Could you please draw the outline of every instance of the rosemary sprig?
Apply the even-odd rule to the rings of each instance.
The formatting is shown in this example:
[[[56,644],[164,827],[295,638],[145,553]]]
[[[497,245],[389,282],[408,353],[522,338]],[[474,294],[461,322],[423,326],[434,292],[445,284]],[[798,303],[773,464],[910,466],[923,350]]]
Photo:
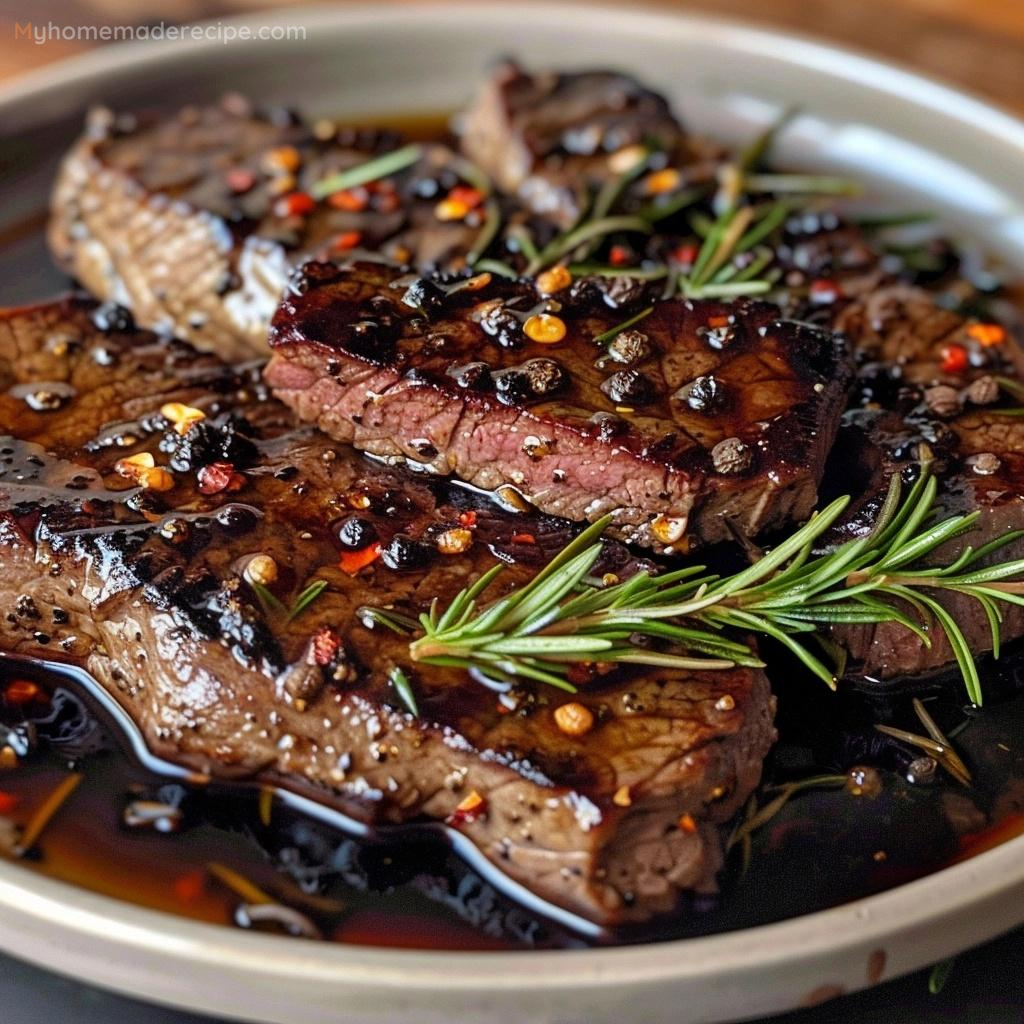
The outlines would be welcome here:
[[[845,774],[823,774],[764,788],[764,795],[771,798],[763,805],[759,807],[755,797],[748,804],[744,818],[736,827],[727,841],[726,849],[730,850],[738,843],[743,843],[749,839],[753,833],[775,818],[795,795],[807,790],[840,788],[848,784],[849,776]]]
[[[900,623],[929,647],[932,623],[946,634],[973,703],[982,704],[980,681],[967,638],[935,593],[957,593],[976,599],[986,613],[997,657],[1002,604],[1024,605],[1024,559],[984,565],[996,551],[1024,535],[1024,531],[1013,531],[977,548],[968,546],[944,564],[926,564],[943,545],[973,529],[978,512],[937,520],[937,484],[925,460],[918,478],[905,497],[897,474],[872,532],[815,557],[812,550],[845,510],[850,498],[839,498],[753,564],[726,578],[697,565],[651,577],[646,571],[611,586],[593,586],[591,572],[600,555],[608,516],[587,528],[527,584],[490,605],[480,599],[504,566],[496,565],[443,609],[435,602],[417,621],[380,609],[364,609],[361,615],[411,636],[410,653],[414,662],[469,670],[478,681],[502,691],[518,680],[531,680],[575,692],[569,677],[572,664],[625,663],[693,670],[762,665],[743,638],[752,634],[771,637],[788,648],[812,673],[834,688],[837,674],[810,646],[821,628],[837,624]]]
[[[327,580],[317,580],[307,585],[296,597],[287,615],[289,620],[293,620],[309,607],[320,595],[327,585]]]
[[[653,305],[645,308],[636,314],[617,324],[611,328],[593,338],[594,343],[600,345],[606,344],[612,340],[621,333],[644,319],[652,313],[655,307]]]
[[[415,163],[422,156],[423,148],[418,144],[412,144],[374,158],[348,169],[329,176],[315,183],[309,190],[314,199],[321,200],[336,192],[348,190],[380,179],[398,172]]]
[[[753,249],[780,226],[790,211],[789,204],[777,203],[762,207],[729,205],[709,227],[691,270],[679,280],[679,287],[683,295],[689,298],[706,298],[764,294],[771,289],[771,281],[758,275],[768,268],[774,257],[774,251],[767,249],[755,255],[749,266],[743,270],[734,262],[737,257]]]
[[[563,258],[589,242],[599,240],[615,232],[625,232],[649,234],[651,230],[651,223],[637,216],[627,215],[617,215],[585,220],[576,227],[554,239],[530,260],[524,272],[524,276],[532,276]],[[628,269],[623,269],[623,274],[628,274]]]
[[[927,732],[927,738],[908,731],[882,724],[874,725],[877,731],[915,747],[934,758],[955,780],[966,786],[972,785],[972,777],[969,770],[946,736],[936,724],[920,699],[915,697],[913,703],[915,713]]]
[[[822,195],[855,196],[860,194],[862,190],[860,184],[849,179],[833,176],[822,176],[795,174],[775,174],[762,173],[745,175],[744,184],[747,191],[757,193],[770,193],[774,194],[791,193]]]
[[[266,585],[253,581],[247,581],[249,585],[265,609],[269,612],[280,616],[290,622],[303,613],[320,595],[327,586],[327,580],[317,580],[307,584],[295,598],[290,606],[286,606],[281,600],[274,595]]]

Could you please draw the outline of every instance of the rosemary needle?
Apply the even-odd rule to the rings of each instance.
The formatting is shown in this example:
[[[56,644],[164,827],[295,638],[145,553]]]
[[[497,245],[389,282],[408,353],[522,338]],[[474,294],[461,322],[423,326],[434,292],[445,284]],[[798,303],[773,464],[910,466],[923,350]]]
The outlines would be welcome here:
[[[526,584],[489,605],[480,600],[504,566],[495,566],[443,608],[436,602],[416,620],[387,610],[362,609],[359,617],[408,635],[412,661],[468,671],[478,682],[505,691],[517,681],[541,682],[574,693],[569,677],[572,664],[645,664],[692,671],[763,664],[743,638],[751,634],[770,637],[787,647],[813,674],[834,688],[838,669],[825,663],[813,648],[820,630],[834,625],[897,622],[930,646],[929,626],[935,624],[946,634],[974,705],[982,702],[980,679],[966,637],[935,593],[948,592],[970,597],[981,605],[997,640],[1000,603],[1024,604],[1024,559],[984,565],[995,552],[1024,535],[1024,531],[1010,532],[976,549],[968,546],[947,564],[926,564],[945,543],[973,529],[978,512],[937,520],[938,489],[926,457],[916,482],[905,496],[899,476],[894,476],[873,531],[815,557],[811,552],[844,511],[850,498],[839,498],[753,564],[731,576],[718,576],[699,564],[654,576],[645,571],[612,586],[592,586],[590,574],[602,551],[601,537],[611,520],[606,516],[583,531]],[[944,761],[962,776],[967,771],[947,757]],[[391,680],[405,700],[403,680]],[[934,739],[923,741],[949,751]]]
[[[424,149],[418,144],[411,144],[320,180],[309,189],[314,199],[321,200],[336,192],[351,189],[380,179],[409,167],[419,159]]]

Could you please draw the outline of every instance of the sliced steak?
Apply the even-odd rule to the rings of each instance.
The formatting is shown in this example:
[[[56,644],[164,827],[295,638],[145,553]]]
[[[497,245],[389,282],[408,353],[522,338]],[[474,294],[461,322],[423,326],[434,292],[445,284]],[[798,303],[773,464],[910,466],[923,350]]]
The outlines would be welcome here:
[[[975,531],[946,545],[935,557],[948,562],[968,544],[976,548],[1024,525],[1024,428],[1019,420],[996,411],[1012,403],[998,383],[999,376],[1019,377],[1024,359],[1011,330],[993,322],[970,319],[940,305],[936,293],[905,283],[887,282],[844,304],[834,319],[836,329],[847,338],[858,366],[850,411],[846,412],[823,487],[830,494],[851,493],[858,499],[835,537],[838,541],[870,531],[894,473],[914,478],[921,444],[931,450],[940,484],[940,516],[980,512]],[[833,633],[850,654],[850,676],[883,681],[940,674],[955,669],[955,659],[943,631],[933,628],[928,648],[895,622],[869,627],[836,627]],[[965,632],[972,650],[981,654],[992,651],[992,636],[986,616],[976,601],[960,595],[935,593]],[[1024,609],[1006,604],[1001,632],[1004,644],[1024,635]],[[1015,541],[992,556],[996,561],[1024,557],[1024,542]]]
[[[773,737],[773,701],[761,671],[614,673],[592,680],[575,699],[593,713],[594,727],[586,735],[565,735],[552,715],[570,696],[548,688],[496,694],[461,672],[415,666],[404,638],[368,625],[358,610],[367,603],[417,615],[434,599],[444,601],[500,558],[510,564],[493,594],[521,580],[566,543],[574,528],[558,519],[507,512],[461,489],[368,462],[294,421],[288,409],[266,397],[259,379],[179,343],[116,329],[88,302],[69,301],[6,313],[0,320],[0,435],[0,508],[0,556],[5,615],[0,623],[2,649],[85,666],[135,721],[154,754],[220,777],[257,779],[298,790],[370,826],[446,821],[509,879],[557,906],[605,926],[671,909],[682,891],[710,889],[723,859],[719,827],[750,795]],[[420,717],[409,715],[389,679],[394,667],[404,665],[420,707]],[[638,564],[623,548],[609,541],[600,570],[627,577]],[[294,619],[283,610],[312,579],[328,586]],[[264,581],[273,598],[260,598],[245,574]]]
[[[926,388],[939,385],[961,388],[981,375],[1024,370],[1024,356],[1003,326],[972,320],[940,305],[934,292],[902,283],[886,283],[865,293],[847,305],[836,315],[833,327],[847,337],[859,363],[860,390],[866,400],[906,406],[906,399],[899,396],[900,388]]]
[[[316,132],[291,115],[259,115],[237,96],[216,107],[183,109],[176,117],[117,117],[104,108],[91,113],[85,134],[66,157],[53,193],[50,244],[58,263],[94,295],[130,308],[141,325],[180,337],[233,358],[264,351],[267,326],[292,266],[316,253],[329,256],[361,249],[431,270],[460,264],[481,229],[482,212],[474,207],[460,217],[443,220],[434,215],[438,202],[460,182],[452,152],[440,144],[424,145],[422,158],[411,167],[312,205],[308,190],[325,177],[396,149],[402,141],[392,132],[316,127]]]
[[[474,279],[445,287],[405,277],[378,264],[360,263],[346,269],[311,263],[295,278],[273,323],[267,379],[279,397],[334,438],[381,456],[402,458],[437,473],[453,475],[489,491],[511,484],[543,511],[583,522],[612,512],[619,534],[644,545],[684,551],[690,543],[730,539],[732,527],[750,535],[806,517],[814,506],[818,481],[842,408],[849,376],[843,349],[829,333],[779,319],[777,309],[764,303],[660,302],[643,319],[604,346],[594,341],[648,302],[641,283],[624,279],[584,280],[558,307],[556,324],[564,324],[565,336],[558,344],[537,344],[526,335],[544,304],[532,285]]]
[[[950,563],[967,544],[975,548],[1024,527],[1024,422],[985,409],[972,409],[946,422],[933,420],[922,406],[907,416],[894,411],[871,409],[849,412],[832,460],[843,481],[836,487],[847,493],[854,482],[863,487],[862,496],[835,539],[845,540],[871,531],[893,473],[902,473],[908,482],[915,477],[922,442],[932,451],[940,484],[939,518],[980,511],[976,529],[948,543],[932,555],[935,562]],[[933,627],[930,648],[896,622],[867,626],[835,626],[832,633],[850,655],[849,676],[883,681],[944,673],[955,667],[955,658],[943,631]],[[993,649],[991,630],[982,607],[973,598],[948,592],[934,592],[966,635],[971,650],[981,655]],[[1024,635],[1024,608],[1006,603],[1000,630],[1003,646]],[[990,561],[1024,558],[1024,540],[1015,540],[995,553]]]
[[[687,138],[665,99],[627,76],[607,71],[529,74],[512,61],[504,61],[485,79],[471,108],[463,115],[459,131],[464,153],[489,174],[497,186],[537,214],[553,218],[563,229],[574,223],[586,207],[590,190],[623,171],[615,165],[614,154],[641,143],[676,158],[687,159]]]

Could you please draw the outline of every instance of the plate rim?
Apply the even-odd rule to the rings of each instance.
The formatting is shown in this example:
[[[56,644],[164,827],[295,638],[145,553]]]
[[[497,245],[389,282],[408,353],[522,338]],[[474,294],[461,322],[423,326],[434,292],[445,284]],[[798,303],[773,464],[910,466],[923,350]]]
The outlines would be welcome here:
[[[631,985],[704,979],[711,965],[733,979],[797,960],[804,962],[883,944],[896,933],[924,935],[972,908],[989,908],[983,938],[994,936],[1024,920],[1024,908],[1013,913],[1008,895],[1024,896],[1024,839],[1022,835],[971,859],[878,894],[794,918],[742,930],[634,946],[578,950],[457,953],[460,970],[438,972],[450,963],[454,953],[325,943],[313,945],[290,939],[242,932],[143,907],[35,873],[14,863],[0,861],[0,903],[8,912],[0,921],[0,947],[19,957],[16,939],[21,927],[56,927],[124,949],[145,950],[187,963],[198,956],[228,964],[234,972],[259,971],[271,978],[311,981],[336,989],[352,984],[400,987],[413,992],[436,992],[440,986],[459,994],[520,990],[527,976],[532,989],[550,993],[584,983],[598,987],[621,986],[626,971]],[[727,36],[734,46],[764,55],[786,50],[788,63],[814,67],[855,88],[866,84],[985,131],[1024,154],[1024,119],[968,91],[853,48],[817,40],[807,35],[699,13],[633,7],[627,12],[601,4],[602,17],[635,29],[703,32],[714,42]],[[0,86],[0,113],[82,82],[153,64],[169,64],[207,51],[218,52],[224,43],[205,40],[125,42],[93,50],[17,76]],[[405,24],[411,19],[456,20],[467,16],[465,3],[445,2],[298,7],[219,19],[225,25],[304,23],[308,29]],[[932,934],[928,943],[939,959],[975,942],[946,929],[946,935]],[[594,4],[529,1],[569,20],[593,13]],[[521,18],[523,4],[500,1],[487,4],[487,17]],[[923,965],[912,958],[885,975],[887,979]],[[248,48],[275,45],[273,41],[254,40],[233,45]],[[29,956],[51,970],[62,971],[62,963]],[[827,949],[808,948],[827,935]],[[92,983],[119,988],[110,978]]]

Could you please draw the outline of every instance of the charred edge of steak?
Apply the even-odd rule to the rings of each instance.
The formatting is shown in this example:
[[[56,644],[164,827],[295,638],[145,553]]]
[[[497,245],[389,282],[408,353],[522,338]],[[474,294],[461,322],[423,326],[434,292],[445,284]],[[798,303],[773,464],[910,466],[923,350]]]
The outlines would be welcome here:
[[[521,582],[567,542],[578,527],[547,516],[511,513],[437,481],[372,464],[295,424],[287,409],[262,396],[253,379],[179,343],[163,344],[78,300],[9,313],[0,319],[0,434],[0,538],[8,611],[0,620],[0,642],[6,651],[72,663],[89,671],[134,720],[155,755],[219,777],[267,780],[295,788],[372,827],[440,821],[465,836],[502,873],[556,906],[603,925],[644,918],[673,908],[681,891],[711,888],[723,854],[718,826],[750,795],[773,737],[773,701],[763,672],[744,669],[713,673],[615,672],[589,680],[575,697],[548,688],[515,690],[502,698],[459,672],[411,664],[406,639],[369,626],[358,610],[367,603],[416,615],[435,598],[444,601],[499,559],[509,564],[493,595]],[[329,585],[303,614],[291,619],[263,601],[246,580],[257,555],[274,563],[260,578],[286,607],[312,578]],[[583,703],[594,717],[593,730],[578,737],[561,731],[552,713],[569,698]],[[406,714],[388,679],[394,665],[403,666],[416,690],[422,717]],[[121,460],[145,453],[170,477],[145,486]],[[639,564],[625,549],[609,541],[600,568],[627,577]],[[171,402],[207,416],[181,430],[160,410]],[[352,551],[371,553],[361,569],[344,560]],[[39,389],[60,397],[57,402],[29,402]],[[169,468],[182,447],[189,457]]]
[[[477,236],[483,212],[471,211],[460,220],[442,221],[433,214],[437,201],[460,182],[453,154],[442,144],[425,145],[419,162],[374,185],[345,193],[342,200],[302,206],[315,182],[396,148],[402,141],[394,132],[340,128],[323,138],[296,117],[258,112],[236,95],[218,106],[185,108],[175,116],[116,116],[105,108],[91,112],[85,133],[63,162],[53,194],[49,241],[57,261],[95,296],[129,306],[140,325],[182,338],[231,359],[264,352],[267,326],[294,263],[315,256],[326,259],[353,251],[370,251],[398,263],[438,271],[460,263]]]
[[[612,512],[621,537],[661,549],[685,550],[690,544],[732,539],[726,516],[742,533],[753,534],[803,519],[813,508],[818,480],[841,413],[850,372],[843,343],[826,331],[782,319],[769,303],[659,302],[632,335],[620,334],[607,350],[592,340],[649,301],[643,282],[605,281],[566,299],[557,311],[567,333],[558,345],[534,344],[524,332],[524,322],[538,310],[539,297],[529,283],[492,282],[482,288],[446,286],[401,275],[379,264],[358,263],[346,269],[310,263],[297,274],[274,320],[270,337],[274,355],[265,376],[279,397],[334,438],[381,456],[401,457],[489,490],[512,484],[541,510],[582,522]],[[627,305],[610,308],[608,289],[632,291]]]

